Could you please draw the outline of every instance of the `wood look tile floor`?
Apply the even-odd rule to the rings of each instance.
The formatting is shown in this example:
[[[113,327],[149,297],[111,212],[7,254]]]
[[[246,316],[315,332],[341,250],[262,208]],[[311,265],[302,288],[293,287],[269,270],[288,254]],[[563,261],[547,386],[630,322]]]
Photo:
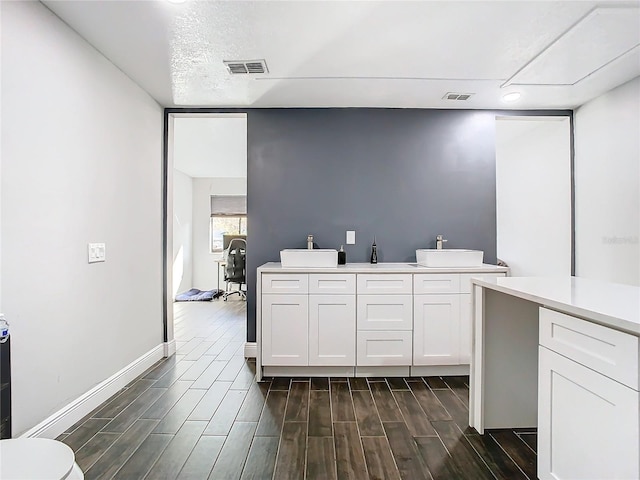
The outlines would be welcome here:
[[[404,479],[536,479],[536,432],[528,430],[496,430],[482,436],[468,426],[468,377],[382,378],[277,378],[255,383],[255,360],[244,360],[246,302],[232,297],[227,301],[175,303],[176,355],[157,364],[58,438],[75,450],[77,462],[88,479],[270,479],[281,480]]]

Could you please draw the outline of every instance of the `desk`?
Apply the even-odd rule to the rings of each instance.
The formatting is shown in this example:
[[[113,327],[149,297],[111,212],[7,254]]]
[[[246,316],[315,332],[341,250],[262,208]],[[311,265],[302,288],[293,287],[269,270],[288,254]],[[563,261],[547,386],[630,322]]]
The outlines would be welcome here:
[[[226,265],[226,260],[222,259],[217,259],[216,262],[218,266],[217,271],[217,289],[220,290],[220,267],[225,267]],[[226,292],[226,287],[225,290]]]
[[[470,425],[483,434],[485,429],[523,427],[538,428],[538,475],[540,479],[580,478],[615,479],[640,479],[640,397],[639,386],[640,288],[572,277],[553,278],[509,277],[490,279],[473,279],[474,334],[470,386]]]

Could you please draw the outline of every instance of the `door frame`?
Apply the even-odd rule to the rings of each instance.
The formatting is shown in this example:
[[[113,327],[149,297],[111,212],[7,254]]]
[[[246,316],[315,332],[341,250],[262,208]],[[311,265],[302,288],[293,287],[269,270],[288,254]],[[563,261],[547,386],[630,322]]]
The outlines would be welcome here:
[[[176,118],[218,118],[223,117],[236,118],[241,117],[247,119],[248,126],[248,114],[247,110],[227,109],[175,108],[164,108],[163,135],[162,170],[162,234],[163,238],[162,247],[162,291],[163,313],[162,317],[163,327],[164,357],[168,357],[176,353],[176,345],[174,333],[174,318],[173,299],[171,293],[173,289],[173,220],[174,209],[173,188],[173,177],[174,161],[173,157],[174,137],[174,122]]]

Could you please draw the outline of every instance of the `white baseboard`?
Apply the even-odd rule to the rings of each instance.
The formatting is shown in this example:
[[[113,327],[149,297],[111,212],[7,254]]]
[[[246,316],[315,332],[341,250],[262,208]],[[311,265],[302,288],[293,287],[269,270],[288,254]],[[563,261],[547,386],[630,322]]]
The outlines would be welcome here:
[[[115,394],[157,362],[163,358],[164,344],[160,344],[82,395],[34,427],[22,434],[20,438],[35,437],[55,439],[66,430],[84,417]]]
[[[410,372],[410,366],[357,366],[355,369],[355,377],[408,377]]]
[[[469,375],[470,368],[468,364],[466,365],[454,365],[432,366],[411,366],[411,377],[420,376],[452,376]]]
[[[330,366],[263,366],[264,376],[272,377],[354,377],[354,367],[344,366],[340,367]]]
[[[337,376],[342,377],[408,377],[460,375],[469,375],[469,365],[451,365],[447,366],[361,366],[351,367],[307,366],[263,366],[263,375],[276,377],[280,376],[297,377],[333,377]],[[245,357],[247,351],[245,345]]]
[[[256,358],[257,356],[257,343],[255,342],[246,342],[244,348],[244,357],[247,358]]]
[[[164,349],[163,353],[165,358],[169,357],[175,354],[176,352],[176,343],[175,339],[168,342],[164,342],[163,347],[164,345]]]

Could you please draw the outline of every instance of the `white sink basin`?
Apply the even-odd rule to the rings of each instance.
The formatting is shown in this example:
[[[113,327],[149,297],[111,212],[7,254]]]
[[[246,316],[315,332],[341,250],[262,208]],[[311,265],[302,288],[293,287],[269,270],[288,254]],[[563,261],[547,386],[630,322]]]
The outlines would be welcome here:
[[[337,267],[337,250],[329,249],[315,249],[311,250],[305,249],[285,249],[280,251],[281,264],[283,268],[316,268]]]
[[[416,258],[418,265],[429,267],[478,267],[483,265],[483,251],[460,249],[418,249],[416,252]]]

